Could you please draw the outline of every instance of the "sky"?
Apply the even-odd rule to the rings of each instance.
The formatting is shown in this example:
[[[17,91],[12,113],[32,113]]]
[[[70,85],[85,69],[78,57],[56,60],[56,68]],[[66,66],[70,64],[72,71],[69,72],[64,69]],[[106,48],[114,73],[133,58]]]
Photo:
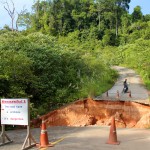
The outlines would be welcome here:
[[[8,12],[4,9],[4,6],[6,6],[6,3],[5,5],[2,3],[7,1],[10,5],[10,9],[12,10],[12,6],[13,6],[11,2],[11,0],[4,0],[0,0],[0,29],[2,29],[2,28],[5,24],[11,26],[11,20],[9,14],[8,16]],[[32,9],[31,8],[34,3],[35,0],[12,0],[14,2],[15,10],[18,12],[16,13],[20,13],[23,8],[27,9],[30,13]],[[17,16],[17,14],[15,17],[16,20]]]
[[[150,4],[150,0],[131,0],[130,4],[129,4],[130,6],[129,13],[132,13],[134,9],[137,5],[141,6],[141,10],[143,14],[143,15],[148,14],[150,14],[150,8],[149,10]],[[5,0],[0,0],[0,29],[2,29],[5,24],[11,26],[11,20],[7,12],[4,8],[4,4],[1,2],[7,1]],[[23,11],[23,7],[25,7],[30,13],[32,10],[31,8],[34,3],[35,0],[12,0],[14,3],[16,10],[19,13],[22,9]],[[12,8],[12,5],[11,0],[7,0],[10,5],[10,8]],[[14,18],[17,18],[17,14],[16,17]]]
[[[141,6],[141,10],[143,14],[143,15],[148,14],[150,14],[150,0],[131,0],[130,5],[129,3],[130,6],[129,13],[132,13],[134,9],[137,5],[140,6]]]

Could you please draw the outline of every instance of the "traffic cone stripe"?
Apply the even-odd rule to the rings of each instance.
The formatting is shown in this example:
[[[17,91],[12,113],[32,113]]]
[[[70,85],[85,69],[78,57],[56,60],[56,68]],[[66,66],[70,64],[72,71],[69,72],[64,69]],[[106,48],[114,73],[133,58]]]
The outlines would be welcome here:
[[[47,131],[48,130],[41,130],[41,134],[45,134]]]

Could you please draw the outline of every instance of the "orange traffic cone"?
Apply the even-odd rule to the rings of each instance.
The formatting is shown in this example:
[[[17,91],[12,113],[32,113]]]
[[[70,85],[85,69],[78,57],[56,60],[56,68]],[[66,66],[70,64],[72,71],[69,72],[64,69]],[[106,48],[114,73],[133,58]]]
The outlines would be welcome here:
[[[117,90],[116,98],[119,98],[119,91]]]
[[[36,145],[40,148],[50,147],[54,146],[53,145],[49,143],[48,138],[48,136],[46,126],[45,121],[42,120],[41,132],[40,139],[40,144]]]
[[[109,139],[106,144],[119,145],[120,143],[121,142],[117,141],[117,135],[115,121],[115,117],[112,117],[111,125],[110,130]]]
[[[106,93],[106,97],[108,97],[108,90]]]

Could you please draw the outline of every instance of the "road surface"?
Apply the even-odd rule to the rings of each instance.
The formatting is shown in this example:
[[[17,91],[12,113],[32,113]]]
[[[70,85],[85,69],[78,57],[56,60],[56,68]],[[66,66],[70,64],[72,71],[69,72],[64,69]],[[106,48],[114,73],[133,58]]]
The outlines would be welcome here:
[[[120,145],[112,145],[106,144],[109,138],[110,127],[88,126],[90,127],[51,127],[47,129],[48,133],[49,142],[54,143],[54,147],[45,148],[41,148],[41,150],[149,150],[150,148],[150,130],[148,129],[134,129],[120,128],[116,130],[117,134],[117,140],[120,141]],[[21,150],[24,140],[26,136],[26,130],[19,130],[17,131],[8,131],[7,134],[13,141],[14,142],[0,147],[1,150]],[[37,142],[39,142],[40,134],[40,130],[41,129],[37,128],[31,130],[32,134]],[[38,149],[37,147],[34,147],[30,149],[33,150]]]
[[[119,79],[118,77],[117,81],[112,88],[105,93],[95,98],[95,100],[114,100],[118,100],[133,101],[137,101],[137,102],[149,104],[149,98],[148,91],[144,86],[141,78],[134,70],[119,66],[114,66],[113,69],[117,70],[119,74]],[[129,88],[128,93],[122,93],[123,87],[123,82],[126,78],[129,84]]]

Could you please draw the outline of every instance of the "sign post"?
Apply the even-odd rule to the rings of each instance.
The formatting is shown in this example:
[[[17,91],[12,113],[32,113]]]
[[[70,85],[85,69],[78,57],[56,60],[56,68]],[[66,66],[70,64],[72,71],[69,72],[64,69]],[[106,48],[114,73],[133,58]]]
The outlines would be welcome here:
[[[0,136],[2,139],[2,144],[0,144],[0,146],[14,142],[8,137],[8,136],[5,131],[5,125],[2,125],[2,132]],[[6,143],[5,141],[5,137],[8,141]]]
[[[2,145],[12,142],[5,132],[5,125],[26,125],[27,127],[27,135],[24,143],[22,147],[22,150],[23,150],[27,149],[36,145],[36,142],[31,134],[30,129],[30,119],[29,102],[30,104],[29,99],[19,99],[15,98],[17,99],[1,99],[1,116],[2,132],[1,136],[3,140],[2,141]],[[5,140],[5,136],[9,142],[6,143]],[[31,144],[31,139],[34,143],[35,144]],[[27,143],[28,140],[28,147],[25,147]]]

